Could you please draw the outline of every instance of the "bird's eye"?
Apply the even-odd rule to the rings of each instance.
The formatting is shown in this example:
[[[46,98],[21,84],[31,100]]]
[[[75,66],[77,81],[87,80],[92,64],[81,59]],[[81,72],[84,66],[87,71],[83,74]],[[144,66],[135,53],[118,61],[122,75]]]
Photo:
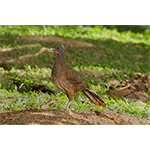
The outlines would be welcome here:
[[[59,49],[59,47],[55,48],[58,49]]]

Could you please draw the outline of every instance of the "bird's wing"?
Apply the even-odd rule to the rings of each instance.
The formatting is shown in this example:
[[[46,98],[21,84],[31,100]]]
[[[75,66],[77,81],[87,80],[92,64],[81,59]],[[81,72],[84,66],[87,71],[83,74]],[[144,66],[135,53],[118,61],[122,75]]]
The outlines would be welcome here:
[[[69,67],[68,66],[67,73],[67,80],[72,84],[83,87],[88,87],[86,80],[76,71],[73,69]]]

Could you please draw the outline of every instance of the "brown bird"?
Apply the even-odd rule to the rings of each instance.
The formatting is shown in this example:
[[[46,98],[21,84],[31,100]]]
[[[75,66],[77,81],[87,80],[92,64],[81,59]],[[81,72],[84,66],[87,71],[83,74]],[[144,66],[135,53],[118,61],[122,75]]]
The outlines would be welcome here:
[[[50,51],[53,50],[57,53],[57,58],[56,58],[54,66],[52,70],[52,78],[55,83],[60,90],[68,97],[69,101],[66,107],[68,108],[69,107],[70,109],[70,104],[73,99],[73,95],[78,92],[83,92],[89,99],[92,102],[96,105],[100,106],[104,106],[105,107],[106,105],[102,98],[94,91],[91,88],[90,90],[86,81],[78,72],[71,68],[67,66],[64,62],[65,51],[62,46],[58,45],[54,48],[51,48]]]

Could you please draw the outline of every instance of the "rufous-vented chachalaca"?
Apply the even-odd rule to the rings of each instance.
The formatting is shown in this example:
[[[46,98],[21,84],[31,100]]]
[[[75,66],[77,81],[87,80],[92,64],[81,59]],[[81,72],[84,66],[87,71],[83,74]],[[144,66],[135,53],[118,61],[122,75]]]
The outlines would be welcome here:
[[[68,97],[69,101],[70,102],[66,105],[70,108],[70,104],[73,99],[73,95],[78,92],[83,92],[89,99],[92,102],[96,105],[101,106],[106,106],[105,102],[103,100],[96,92],[91,89],[90,90],[86,81],[78,72],[71,68],[67,66],[64,62],[65,51],[62,46],[58,45],[54,48],[51,48],[50,51],[53,50],[57,53],[57,58],[56,58],[54,66],[52,70],[52,78],[55,83],[60,90]]]

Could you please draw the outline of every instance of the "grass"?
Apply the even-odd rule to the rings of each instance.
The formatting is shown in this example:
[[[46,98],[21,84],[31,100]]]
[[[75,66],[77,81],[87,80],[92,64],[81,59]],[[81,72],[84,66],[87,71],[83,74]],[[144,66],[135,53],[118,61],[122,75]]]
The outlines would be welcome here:
[[[19,80],[25,83],[27,86],[23,84],[18,87],[11,81],[4,81],[0,83],[0,110],[21,110],[29,108],[38,108],[56,95],[48,94],[36,91],[31,91],[30,86],[40,84],[44,85],[49,89],[54,89],[59,90],[51,80],[51,71],[56,55],[47,51],[35,56],[34,55],[36,53],[43,47],[54,47],[57,43],[52,42],[28,41],[21,39],[21,36],[26,35],[51,35],[85,41],[94,45],[92,47],[77,47],[73,45],[67,45],[63,44],[66,48],[66,53],[65,60],[69,66],[73,67],[76,71],[83,70],[97,70],[102,71],[121,70],[125,71],[122,73],[107,74],[98,78],[91,75],[83,74],[91,88],[96,91],[100,95],[107,95],[109,89],[108,80],[113,76],[121,82],[122,82],[126,79],[131,80],[133,73],[138,72],[150,74],[150,68],[149,64],[150,54],[150,38],[149,33],[150,29],[149,25],[146,30],[141,33],[135,33],[130,31],[118,32],[117,29],[108,29],[102,26],[51,26],[0,26],[0,36],[1,40],[0,45],[0,54],[1,58],[0,63],[0,78],[11,78]],[[93,104],[81,93],[77,93],[74,97],[74,101],[72,101],[71,106],[74,111],[107,110],[111,110],[115,111],[116,108],[123,105],[125,107],[121,109],[120,108],[119,113],[131,114],[131,115],[142,118],[150,118],[150,111],[149,107],[143,107],[134,102],[129,102],[124,98],[120,99],[103,96],[103,98],[107,106],[106,108],[100,107]],[[56,109],[65,107],[68,101],[67,97],[62,93],[57,93],[58,97],[56,99],[55,103],[48,107],[48,109]],[[25,55],[28,54],[33,54],[34,57],[26,58],[23,61],[18,58]],[[21,46],[28,45],[31,44],[38,44],[34,47],[26,46],[22,48]],[[15,62],[5,62],[9,60],[14,58]],[[13,48],[9,51],[1,51],[4,49]],[[149,101],[147,105],[150,105]]]

